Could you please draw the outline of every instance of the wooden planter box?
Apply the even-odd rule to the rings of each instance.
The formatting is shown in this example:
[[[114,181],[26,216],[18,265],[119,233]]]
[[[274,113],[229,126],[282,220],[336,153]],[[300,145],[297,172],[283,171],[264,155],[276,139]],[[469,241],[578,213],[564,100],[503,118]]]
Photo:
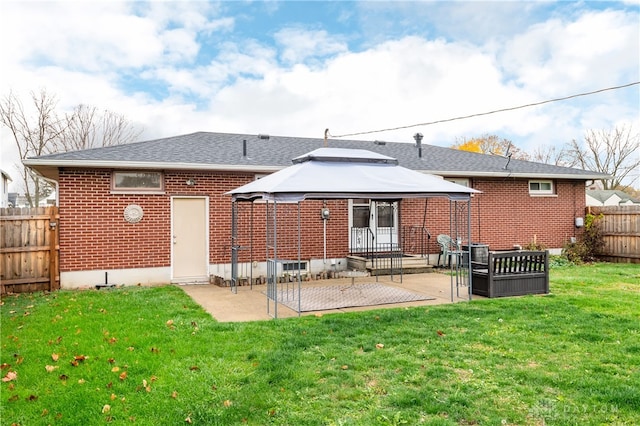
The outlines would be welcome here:
[[[491,298],[496,297],[515,296],[531,294],[549,294],[548,251],[508,251],[506,252],[488,252],[487,263],[472,262],[472,293],[478,295]]]

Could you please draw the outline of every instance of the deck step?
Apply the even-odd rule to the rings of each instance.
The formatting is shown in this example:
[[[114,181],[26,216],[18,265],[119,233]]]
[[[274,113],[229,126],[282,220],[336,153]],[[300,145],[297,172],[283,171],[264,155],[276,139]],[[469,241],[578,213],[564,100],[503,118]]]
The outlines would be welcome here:
[[[389,258],[379,258],[374,267],[374,262],[363,257],[355,256],[347,256],[347,268],[351,270],[367,270],[373,275],[388,275],[392,273],[400,273],[399,259],[394,259],[394,267],[392,271]],[[419,256],[409,256],[405,255],[402,259],[402,273],[407,274],[426,273],[433,272],[435,265],[429,264],[426,258]]]

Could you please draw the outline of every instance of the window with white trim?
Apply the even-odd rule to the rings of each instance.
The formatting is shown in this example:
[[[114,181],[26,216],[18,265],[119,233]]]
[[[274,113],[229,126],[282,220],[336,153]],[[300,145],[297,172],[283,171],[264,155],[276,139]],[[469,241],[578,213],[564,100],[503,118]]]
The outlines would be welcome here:
[[[138,171],[114,171],[112,174],[112,191],[135,192],[162,192],[164,189],[164,181],[162,172]]]
[[[470,184],[470,179],[468,178],[445,178],[445,180],[455,183],[462,186],[468,187],[472,186]]]
[[[554,186],[552,180],[529,180],[529,191],[530,195],[554,195]]]

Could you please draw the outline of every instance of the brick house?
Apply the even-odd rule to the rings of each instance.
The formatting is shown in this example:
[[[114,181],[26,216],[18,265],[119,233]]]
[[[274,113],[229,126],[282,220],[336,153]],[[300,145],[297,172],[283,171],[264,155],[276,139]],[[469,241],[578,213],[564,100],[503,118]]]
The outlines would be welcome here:
[[[48,155],[26,160],[25,164],[44,176],[58,182],[60,218],[60,278],[62,288],[96,285],[108,271],[110,283],[143,284],[204,280],[213,275],[228,278],[230,274],[232,211],[230,197],[225,193],[263,176],[290,166],[292,159],[324,145],[339,148],[364,149],[397,159],[401,167],[432,174],[481,191],[471,199],[471,241],[487,244],[493,251],[536,243],[556,252],[580,232],[579,224],[585,210],[585,183],[606,176],[599,173],[427,145],[373,141],[338,140],[199,132],[186,135],[116,146]],[[440,252],[434,236],[451,233],[451,202],[443,197],[383,202],[364,199],[303,201],[301,209],[304,242],[301,257],[309,261],[310,269],[319,258],[341,265],[355,244],[351,231],[365,218],[366,226],[378,229],[388,228],[406,252],[426,255],[433,264]],[[249,232],[248,212],[240,211],[242,232],[240,246],[253,248],[250,258],[247,250],[240,252],[240,262],[262,263],[265,257],[264,220],[256,219]],[[252,217],[265,217],[260,203],[254,203]],[[324,221],[319,212],[326,208],[331,212],[331,220]],[[424,234],[433,236],[424,243]]]

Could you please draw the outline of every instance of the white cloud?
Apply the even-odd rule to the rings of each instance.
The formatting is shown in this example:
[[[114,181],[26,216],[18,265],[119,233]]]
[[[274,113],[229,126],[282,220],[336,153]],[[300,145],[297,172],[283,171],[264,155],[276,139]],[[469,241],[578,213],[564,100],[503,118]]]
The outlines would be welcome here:
[[[3,2],[0,20],[0,37],[11,42],[2,44],[2,95],[10,89],[24,95],[43,86],[58,97],[66,110],[82,102],[117,112],[145,127],[144,138],[165,137],[197,131],[241,132],[320,137],[327,126],[334,135],[416,124],[524,104],[639,80],[640,42],[637,13],[610,10],[581,12],[578,5],[573,16],[557,17],[531,25],[525,17],[507,21],[515,4],[502,4],[503,11],[473,22],[473,11],[487,5],[474,2],[462,9],[439,3],[424,11],[415,4],[401,3],[411,14],[425,14],[432,26],[423,33],[383,40],[385,23],[380,20],[363,24],[378,35],[356,51],[349,51],[346,35],[333,35],[328,29],[293,27],[273,28],[273,39],[257,39],[235,33],[237,18],[224,15],[210,2],[179,2],[121,3],[109,2],[37,3]],[[412,135],[419,131],[425,135],[424,142],[447,146],[460,137],[471,137],[489,133],[511,138],[520,148],[531,149],[541,143],[558,145],[582,136],[588,128],[606,128],[621,122],[638,124],[638,87],[575,100],[465,120],[353,137],[413,142]],[[442,39],[428,34],[448,24],[457,27]],[[356,32],[356,21],[367,18],[350,11],[348,20]],[[4,136],[2,167],[7,168],[5,144]],[[527,3],[522,13],[540,6]],[[358,7],[383,7],[373,2]],[[502,24],[504,28],[495,34],[490,31]],[[474,28],[458,27],[465,22]],[[387,9],[398,3],[386,3]],[[148,87],[135,86],[140,81]]]
[[[622,78],[631,81],[638,78],[638,68],[629,65],[640,63],[640,52],[638,48],[640,37],[640,29],[637,16],[619,11],[586,12],[573,22],[559,19],[554,19],[534,26],[516,37],[506,45],[501,61],[508,72],[522,85],[543,95],[556,95],[573,90],[595,89],[612,85]]]
[[[298,28],[286,28],[276,32],[274,37],[278,45],[282,46],[282,52],[280,56],[285,63],[289,64],[304,63],[309,57],[323,57],[329,55],[333,55],[347,51],[347,44],[332,37],[325,30],[317,31],[310,31]]]

